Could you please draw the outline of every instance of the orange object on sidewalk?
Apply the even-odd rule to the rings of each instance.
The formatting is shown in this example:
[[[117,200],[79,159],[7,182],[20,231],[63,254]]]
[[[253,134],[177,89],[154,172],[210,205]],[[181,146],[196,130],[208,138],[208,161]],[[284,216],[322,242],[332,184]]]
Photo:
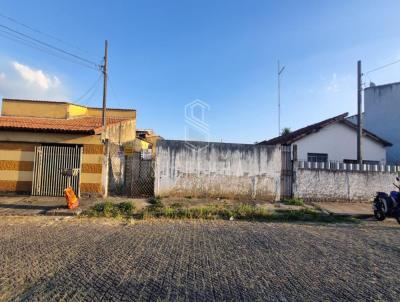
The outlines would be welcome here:
[[[78,207],[79,205],[79,200],[76,196],[72,188],[73,187],[69,187],[64,190],[64,191],[67,203],[68,209],[74,209]]]

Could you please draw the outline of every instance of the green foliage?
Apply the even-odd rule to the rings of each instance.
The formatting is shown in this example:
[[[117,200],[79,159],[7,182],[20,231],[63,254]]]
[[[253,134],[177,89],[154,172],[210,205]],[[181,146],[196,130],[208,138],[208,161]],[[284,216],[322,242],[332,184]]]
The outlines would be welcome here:
[[[147,199],[148,203],[152,204],[152,205],[161,203],[162,201],[161,202],[161,197],[157,196],[155,197],[151,197]]]
[[[126,202],[122,202],[117,204],[109,201],[106,201],[102,203],[99,203],[90,208],[88,212],[86,213],[90,216],[99,217],[123,217],[125,218],[132,217],[135,211],[135,207],[133,203],[128,201]]]
[[[287,199],[282,201],[282,203],[283,203],[287,205],[304,206],[304,202],[303,199],[297,198],[293,198],[291,199]]]
[[[134,205],[130,202],[124,202],[117,204],[107,201],[103,203],[97,204],[92,207],[87,214],[90,216],[103,217],[115,217],[145,219],[159,218],[178,219],[223,219],[228,220],[232,217],[236,220],[274,221],[284,221],[288,222],[292,221],[337,222],[355,222],[352,218],[327,215],[317,210],[305,208],[297,209],[278,209],[274,211],[269,211],[264,208],[249,204],[227,205],[229,204],[208,205],[193,207],[185,207],[178,203],[175,203],[169,206],[165,206],[159,199],[156,203],[150,205],[139,211],[135,211]],[[296,201],[297,205],[300,203]]]
[[[291,133],[291,129],[288,127],[284,127],[282,130],[281,135],[286,135],[290,133]]]

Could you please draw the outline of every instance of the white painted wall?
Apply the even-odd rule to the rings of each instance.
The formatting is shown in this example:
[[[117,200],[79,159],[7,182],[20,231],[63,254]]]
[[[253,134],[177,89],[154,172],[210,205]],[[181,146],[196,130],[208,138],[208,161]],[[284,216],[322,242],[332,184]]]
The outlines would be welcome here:
[[[161,140],[157,143],[156,154],[155,179],[155,194],[159,196],[190,196],[203,198],[210,197],[220,197],[232,199],[242,199],[279,200],[280,196],[281,161],[281,146],[271,146],[239,144],[195,142],[190,142],[190,146],[184,141]]]
[[[336,123],[331,125],[330,125],[323,128],[319,131],[309,135],[295,142],[298,150],[298,160],[307,160],[307,153],[328,153],[328,160],[338,161],[342,161],[345,159],[357,159],[357,131],[341,123]],[[362,159],[367,160],[379,161],[382,163],[386,163],[386,149],[379,143],[367,137],[363,137],[364,154]]]
[[[377,191],[388,192],[394,190],[393,182],[398,173],[392,172],[348,171],[322,170],[296,169],[295,183],[293,185],[293,191],[294,197],[300,198],[311,201],[325,201],[348,202],[370,202],[374,197]]]
[[[365,128],[369,130],[392,143],[394,146],[387,148],[387,161],[391,164],[400,164],[400,83],[396,83],[392,84],[366,88],[364,92],[364,109],[365,113],[364,124]]]

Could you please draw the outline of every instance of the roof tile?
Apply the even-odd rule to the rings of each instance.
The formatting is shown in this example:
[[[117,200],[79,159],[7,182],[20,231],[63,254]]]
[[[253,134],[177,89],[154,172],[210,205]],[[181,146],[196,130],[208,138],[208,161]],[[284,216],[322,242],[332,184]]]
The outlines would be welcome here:
[[[46,132],[69,133],[97,134],[102,132],[102,117],[84,117],[68,119],[35,118],[29,117],[0,116],[0,130],[16,130],[36,132]],[[128,120],[130,118],[116,118],[112,117],[107,119],[107,125],[113,124]]]

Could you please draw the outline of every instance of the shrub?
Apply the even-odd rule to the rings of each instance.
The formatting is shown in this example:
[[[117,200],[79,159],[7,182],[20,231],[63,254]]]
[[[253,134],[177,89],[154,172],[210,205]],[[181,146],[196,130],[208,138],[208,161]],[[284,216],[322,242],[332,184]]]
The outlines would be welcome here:
[[[104,201],[106,202],[96,204],[90,208],[88,212],[86,213],[90,216],[101,217],[126,217],[126,218],[130,217],[134,214],[135,208],[133,203],[128,201],[126,202],[122,202],[118,204],[113,203],[109,201]]]
[[[134,204],[132,202],[126,201],[128,202],[122,202],[118,204],[118,207],[121,214],[125,216],[132,216],[134,214],[135,208]]]
[[[154,205],[155,204],[161,203],[161,197],[157,196],[153,197],[148,198],[147,202],[148,200],[148,204],[149,203]]]
[[[297,198],[291,198],[293,199],[289,199],[283,200],[283,203],[287,205],[304,206],[304,202],[303,199]]]
[[[103,205],[103,214],[106,218],[107,217],[115,216],[114,204],[112,202],[108,201],[105,201]]]

